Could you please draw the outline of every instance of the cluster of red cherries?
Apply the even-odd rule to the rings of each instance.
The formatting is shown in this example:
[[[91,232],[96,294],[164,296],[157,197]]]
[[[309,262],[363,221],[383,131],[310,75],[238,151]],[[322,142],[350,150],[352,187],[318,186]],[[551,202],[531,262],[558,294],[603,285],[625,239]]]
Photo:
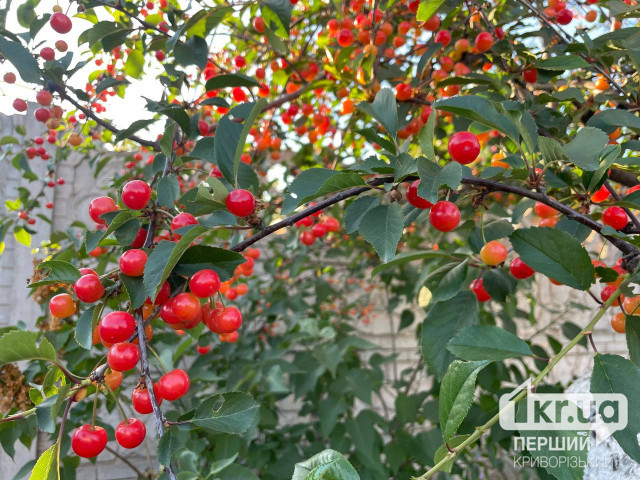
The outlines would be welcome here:
[[[300,241],[305,245],[310,246],[318,239],[325,237],[329,232],[338,232],[340,229],[339,221],[334,217],[330,216],[325,216],[324,219],[320,219],[323,211],[318,211],[309,216],[308,216],[296,222],[295,224],[299,229],[303,229],[300,235]],[[314,206],[313,202],[310,206]],[[314,218],[317,219],[314,223]]]
[[[252,275],[254,262],[259,256],[259,250],[249,248],[245,256],[246,262],[238,266],[230,282],[222,282],[217,272],[211,269],[203,269],[193,274],[188,281],[188,290],[172,295],[170,284],[165,280],[154,299],[147,298],[138,320],[128,311],[113,311],[102,317],[95,329],[93,343],[101,342],[108,349],[107,360],[109,370],[105,375],[105,384],[112,390],[119,387],[122,380],[122,373],[134,369],[141,359],[136,334],[138,323],[158,314],[165,323],[178,332],[193,328],[202,322],[224,342],[235,343],[238,338],[238,330],[242,324],[242,313],[234,306],[226,306],[213,300],[213,295],[226,292],[229,299],[230,283],[238,277]],[[88,458],[97,456],[106,446],[108,436],[103,428],[95,425],[84,425],[76,429],[72,437],[72,448],[77,455]],[[142,227],[135,240],[120,257],[118,263],[120,273],[132,277],[142,277],[149,256],[143,247],[148,233]],[[178,400],[188,392],[190,383],[188,374],[184,370],[176,369],[164,374],[153,387],[157,402]],[[102,299],[106,291],[100,276],[91,268],[80,268],[81,277],[72,286],[78,301],[91,304]],[[152,197],[151,187],[143,180],[132,180],[123,187],[121,198],[123,205],[132,210],[141,210],[147,207]],[[118,443],[125,448],[136,448],[143,440],[146,433],[144,425],[139,419],[129,418],[117,426],[115,435]],[[250,215],[255,211],[255,200],[250,191],[238,189],[229,193],[226,204],[229,211],[240,218]],[[119,206],[111,197],[103,196],[92,200],[89,206],[89,215],[101,229],[107,228],[104,214],[118,210]],[[57,318],[65,318],[75,314],[77,307],[74,298],[68,292],[54,295],[49,304],[50,313]],[[134,410],[142,415],[153,412],[151,398],[145,385],[142,381],[134,390],[131,398]],[[171,237],[155,236],[155,242],[165,238],[175,240],[180,238],[179,229],[199,223],[193,215],[183,212],[173,217],[170,225]],[[247,287],[243,284],[233,289],[235,296],[246,293]],[[152,334],[151,325],[145,327],[146,340],[151,340]],[[198,347],[198,353],[207,353],[211,347]],[[75,400],[79,400],[83,395],[76,394]]]

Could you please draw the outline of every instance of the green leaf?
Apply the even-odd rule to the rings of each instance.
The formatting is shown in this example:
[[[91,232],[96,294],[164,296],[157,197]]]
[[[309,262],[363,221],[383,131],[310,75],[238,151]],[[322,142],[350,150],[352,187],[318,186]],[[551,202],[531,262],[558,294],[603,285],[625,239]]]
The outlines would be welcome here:
[[[553,162],[563,162],[570,161],[562,146],[559,142],[554,139],[548,137],[540,136],[538,139],[538,147],[546,165]]]
[[[380,123],[391,137],[395,138],[397,134],[398,124],[398,117],[395,96],[392,90],[388,88],[382,88],[377,93],[373,103],[362,102],[356,106],[358,109],[368,114]]]
[[[536,62],[535,66],[539,69],[559,71],[582,69],[590,69],[590,64],[580,56],[570,55],[560,55]]]
[[[144,286],[143,279],[142,277],[132,277],[120,273],[119,278],[122,283],[131,302],[130,308],[135,309],[140,308],[144,303],[147,298],[147,292]]]
[[[612,435],[622,448],[634,461],[640,462],[640,448],[637,438],[637,434],[640,429],[640,410],[634,407],[635,399],[640,398],[640,367],[625,358],[615,355],[606,355],[596,354],[594,361],[594,368],[591,379],[590,389],[591,393],[614,393],[624,395],[628,400],[628,422],[626,428],[617,431]]]
[[[261,2],[261,8],[266,25],[272,30],[285,39],[289,36],[290,23],[293,6],[289,0],[266,0]]]
[[[443,252],[431,250],[423,250],[419,251],[401,252],[386,263],[376,266],[372,272],[372,277],[383,271],[393,267],[407,263],[412,261],[433,258],[443,259],[444,258],[450,258],[451,254]]]
[[[254,103],[245,103],[233,109],[219,120],[216,132],[216,141],[214,145],[214,150],[216,162],[224,176],[226,180],[234,186],[237,186],[237,181],[240,159],[244,149],[246,138],[256,119],[267,103],[264,99],[261,99]],[[238,123],[231,120],[232,117],[245,119],[243,123]]]
[[[120,131],[115,137],[113,143],[117,143],[127,138],[131,135],[142,129],[147,127],[157,121],[156,119],[149,119],[147,120],[137,120],[133,122],[130,126],[125,129]]]
[[[50,396],[36,406],[36,419],[39,430],[48,433],[55,433],[55,420],[66,398],[67,393],[71,390],[71,384],[67,384],[58,389],[58,393]]]
[[[93,319],[94,315],[98,310],[96,306],[92,306],[86,309],[80,316],[76,325],[74,332],[74,337],[79,346],[87,350],[90,350],[92,346],[94,323]]]
[[[181,257],[175,268],[175,272],[181,275],[190,276],[202,269],[212,269],[218,273],[222,281],[226,281],[233,276],[235,268],[247,260],[239,253],[224,249],[205,245],[195,245],[188,248]]]
[[[23,81],[30,83],[35,83],[40,84],[42,83],[38,64],[33,55],[24,47],[19,43],[7,39],[0,36],[0,54],[11,63],[18,72]]]
[[[134,49],[129,52],[124,66],[124,70],[127,75],[134,78],[139,79],[141,78],[144,70],[144,64],[145,62],[143,53],[138,50]]]
[[[371,209],[363,217],[359,226],[359,231],[363,238],[374,247],[383,262],[391,260],[395,254],[398,243],[401,239],[404,226],[404,222],[401,207],[395,203],[388,205],[381,205]]]
[[[29,247],[31,246],[31,235],[25,228],[21,227],[16,227],[13,233],[14,239],[19,243],[24,246]]]
[[[350,204],[345,211],[344,222],[346,232],[350,234],[358,230],[362,219],[368,211],[378,206],[380,202],[379,198],[374,196],[364,196],[358,198]]]
[[[75,266],[68,262],[59,260],[51,260],[49,261],[42,262],[37,266],[38,270],[44,270],[48,271],[47,276],[42,280],[29,285],[30,288],[38,287],[42,285],[57,284],[57,283],[72,284],[76,282],[81,276],[80,271]]]
[[[442,377],[450,363],[454,360],[454,355],[445,348],[457,331],[465,327],[477,324],[478,320],[478,303],[474,294],[468,291],[464,291],[457,294],[454,298],[441,302],[436,303],[430,308],[422,325],[420,343],[422,354],[427,364],[439,380]]]
[[[608,136],[600,129],[589,127],[583,127],[568,144],[564,146],[564,150],[570,161],[583,170],[592,171],[597,170],[599,166],[599,156],[600,152],[609,141]]]
[[[514,357],[532,355],[531,350],[527,343],[516,336],[499,327],[488,325],[472,325],[461,330],[448,342],[447,349],[463,360],[468,360],[472,361],[481,360],[487,360],[496,361]]]
[[[202,401],[198,407],[195,414],[195,418],[189,422],[206,429],[221,433],[240,434],[248,430],[254,422],[255,418],[258,413],[259,405],[252,397],[242,392],[229,392],[209,397]]]
[[[57,454],[58,444],[56,442],[44,452],[41,455],[38,459],[30,475],[29,480],[53,480],[57,478],[58,467],[57,466]]]
[[[143,282],[147,295],[154,301],[159,289],[171,272],[191,243],[198,237],[209,230],[202,226],[196,225],[187,232],[177,243],[164,240],[159,243],[149,256],[145,268],[143,278]]]
[[[296,464],[293,475],[291,480],[359,480],[360,478],[357,472],[345,457],[335,450],[327,449],[317,454],[305,461]]]
[[[640,366],[640,317],[633,315],[628,315],[626,318],[626,341],[630,359],[636,365]]]
[[[437,110],[433,108],[426,123],[424,126],[418,133],[418,142],[422,152],[428,160],[435,160],[434,141],[434,133],[437,116]]]
[[[437,101],[433,106],[440,110],[444,110],[465,117],[496,129],[504,133],[517,143],[519,140],[519,135],[517,127],[507,115],[502,114],[497,111],[494,103],[482,97],[473,95],[466,95],[462,96],[457,96]]]
[[[452,438],[447,442],[443,445],[438,448],[435,453],[433,459],[433,463],[436,464],[445,459],[445,458],[449,452],[449,448],[454,449],[463,443],[470,435],[462,435],[456,436]],[[440,470],[444,472],[450,473],[455,460],[452,459],[444,465]]]
[[[443,433],[444,442],[448,442],[453,436],[466,416],[473,402],[477,375],[490,362],[486,361],[467,362],[455,361],[449,367],[442,380],[439,396],[439,409],[440,427]]]
[[[547,227],[534,227],[525,229],[517,229],[509,238],[514,249],[524,262],[536,271],[568,286],[581,290],[587,290],[594,280],[594,269],[587,251],[576,239],[569,234],[560,230]]]
[[[317,191],[300,199],[296,199],[297,203],[296,208],[301,205],[309,202],[317,198],[340,191],[359,186],[366,186],[366,183],[360,174],[347,172],[337,172],[325,180]]]
[[[170,465],[171,459],[174,453],[183,446],[179,435],[179,431],[177,427],[171,427],[165,431],[158,442],[157,449],[157,459],[160,464],[165,466]]]
[[[180,187],[176,174],[169,174],[168,176],[162,177],[158,183],[157,190],[157,202],[160,207],[166,207],[172,210],[175,206],[175,202],[178,198],[180,194]]]
[[[510,275],[506,269],[496,269],[487,270],[483,276],[483,286],[492,298],[498,301],[502,302],[506,301],[506,297],[510,294],[514,292],[517,282],[515,278],[511,275]]]
[[[295,210],[300,204],[300,200],[314,195],[322,188],[323,184],[333,176],[340,172],[325,168],[312,168],[299,173],[287,188],[287,194],[282,209],[282,214],[288,214]]]
[[[586,126],[598,128],[609,134],[613,132],[618,127],[627,127],[636,130],[640,130],[640,118],[632,113],[628,111],[620,109],[611,109],[607,110],[604,110],[592,116],[586,123]]]
[[[439,9],[444,3],[445,0],[422,0],[418,8],[416,15],[416,19],[419,21],[426,21],[436,14]]]
[[[457,294],[467,276],[468,264],[466,259],[462,262],[457,264],[444,275],[440,280],[436,289],[432,292],[433,294],[432,301],[437,302],[451,299]]]
[[[207,80],[205,87],[207,91],[216,90],[231,87],[259,87],[260,83],[256,80],[242,73],[237,73],[233,74],[226,74],[213,77]]]
[[[12,330],[3,334],[0,338],[0,365],[18,361],[35,359],[53,362],[57,361],[57,356],[55,348],[46,338],[42,338],[39,345],[35,344],[38,340],[39,334],[36,332],[21,330]]]
[[[419,176],[421,181],[418,190],[418,195],[423,198],[432,203],[436,203],[438,198],[438,190],[443,185],[455,190],[460,184],[462,177],[462,168],[460,164],[456,162],[450,162],[441,169],[437,163],[424,157],[418,157],[417,162]]]

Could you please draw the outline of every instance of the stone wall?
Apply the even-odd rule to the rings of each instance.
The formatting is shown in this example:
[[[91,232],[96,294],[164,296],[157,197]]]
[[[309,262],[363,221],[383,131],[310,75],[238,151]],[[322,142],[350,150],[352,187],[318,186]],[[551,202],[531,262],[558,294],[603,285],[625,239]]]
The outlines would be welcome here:
[[[90,199],[101,194],[101,187],[114,172],[107,167],[96,180],[83,156],[72,154],[59,167],[58,174],[66,179],[65,184],[46,193],[54,203],[54,209],[40,212],[51,219],[53,231],[65,229],[72,220],[77,218],[90,224],[87,209]],[[11,325],[21,321],[31,327],[40,312],[35,303],[27,299],[26,281],[32,274],[32,254],[29,248],[16,244],[9,234],[6,240],[6,249],[0,260],[0,326]],[[420,360],[414,328],[408,328],[398,333],[400,307],[397,315],[389,316],[381,305],[374,320],[368,325],[360,325],[360,332],[363,337],[379,345],[381,354],[398,353],[397,361],[386,365],[387,379],[391,382],[403,369],[415,366]],[[568,319],[581,326],[588,322],[588,313],[566,308],[573,302],[592,305],[593,301],[588,295],[563,287],[556,287],[540,275],[534,286],[534,297],[547,308],[537,307],[536,316],[538,323],[534,326],[522,325],[524,336],[533,335],[540,327],[554,321],[556,325]],[[132,478],[130,469],[110,453],[104,452],[95,466],[88,463],[84,464],[77,478],[93,478],[103,480]],[[576,376],[589,373],[592,367],[592,356],[585,348],[578,347],[555,368],[550,377],[554,380],[569,381]],[[10,480],[21,466],[46,448],[46,439],[42,438],[33,449],[17,448],[15,463],[2,452],[0,456],[0,479]],[[602,320],[593,335],[600,352],[626,353],[625,337],[611,332],[608,319]],[[20,178],[20,172],[12,167],[6,159],[3,166],[4,178],[0,185],[0,201],[15,198],[17,187],[36,188]],[[12,134],[16,125],[25,125],[29,136],[42,135],[42,127],[33,120],[32,108],[27,116],[0,116],[0,136]],[[128,452],[125,456],[143,472],[150,464],[149,456],[156,448],[150,442],[139,457]],[[36,248],[50,233],[49,225],[38,219],[38,236],[33,239],[32,247]],[[29,163],[35,173],[42,176],[46,175],[45,162],[35,158]],[[557,326],[552,326],[547,332],[563,344],[567,341]],[[544,334],[538,334],[535,338],[542,344],[547,343]],[[417,308],[416,315],[418,322],[422,318],[423,312]],[[416,379],[415,386],[428,380],[423,377]],[[290,408],[286,413],[293,416],[295,410]],[[393,398],[388,398],[387,404],[393,405]],[[373,297],[384,299],[381,292]],[[523,299],[523,308],[528,309]]]

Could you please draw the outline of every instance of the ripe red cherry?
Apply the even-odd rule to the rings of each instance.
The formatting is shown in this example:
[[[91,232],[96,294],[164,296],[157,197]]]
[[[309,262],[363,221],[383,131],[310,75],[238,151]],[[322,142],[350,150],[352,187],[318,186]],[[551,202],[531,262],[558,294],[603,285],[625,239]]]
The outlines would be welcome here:
[[[34,116],[39,122],[44,123],[48,121],[51,116],[51,113],[48,109],[44,108],[39,108],[34,111]]]
[[[106,196],[102,196],[96,198],[92,200],[89,206],[89,215],[96,223],[101,224],[106,224],[106,221],[99,217],[106,213],[114,211],[119,209],[115,202],[111,197]]]
[[[523,71],[523,79],[528,83],[535,83],[537,82],[538,74],[537,69],[533,68],[528,68]]]
[[[316,238],[320,238],[326,235],[327,231],[326,226],[322,223],[318,223],[314,225],[313,226],[311,232]]]
[[[42,58],[46,61],[50,61],[55,59],[55,52],[52,48],[48,47],[45,47],[41,49],[40,54],[41,58]]]
[[[225,334],[220,334],[219,337],[221,342],[224,343],[236,343],[239,337],[239,335],[237,331]]]
[[[123,372],[133,369],[137,364],[139,360],[139,351],[137,346],[132,343],[127,342],[117,343],[108,349],[107,362],[112,370]]]
[[[205,355],[210,352],[211,348],[211,345],[210,345],[203,346],[197,345],[196,349],[199,354],[201,355]]]
[[[219,291],[220,285],[220,280],[219,275],[214,271],[209,269],[205,269],[197,272],[192,276],[189,282],[189,289],[194,295],[200,298],[206,298],[210,297]]]
[[[444,47],[448,46],[451,41],[451,33],[447,30],[441,30],[436,33],[435,38],[434,37],[435,42],[441,43]]]
[[[411,183],[407,189],[406,196],[408,202],[413,206],[420,209],[428,209],[434,206],[433,204],[418,195],[418,188],[420,184],[420,180],[418,179]]]
[[[355,39],[353,32],[349,29],[341,29],[337,36],[337,41],[340,46],[344,48],[348,47],[352,45]]]
[[[324,223],[325,226],[328,232],[336,232],[340,230],[340,226],[339,222],[336,218],[332,217],[327,217]],[[259,251],[256,249],[251,249],[256,252],[259,257]]]
[[[601,298],[603,302],[606,302],[613,294],[617,289],[618,287],[615,285],[607,285],[601,292]],[[619,306],[620,304],[620,296],[611,304],[614,306]]]
[[[198,223],[197,219],[191,214],[184,212],[186,213],[181,213],[177,215],[172,219],[171,224],[171,228],[172,232],[174,232],[185,226],[190,225],[197,225]]]
[[[127,312],[123,311],[114,311],[106,315],[99,323],[99,333],[101,339],[109,343],[114,344],[127,341],[133,334],[135,332],[136,326],[135,320],[133,316]]]
[[[561,10],[556,13],[556,20],[558,24],[563,25],[567,25],[571,22],[573,17],[573,13],[569,10],[565,8]]]
[[[65,34],[69,32],[72,27],[72,23],[68,16],[61,12],[54,12],[50,19],[50,24],[54,31],[61,34]]]
[[[89,268],[80,268],[79,270],[82,276],[87,275],[92,274],[90,275],[98,276],[98,275],[93,269]]]
[[[307,231],[302,232],[301,236],[300,238],[302,243],[308,246],[312,245],[315,241],[316,237],[315,236],[312,232],[307,230]]]
[[[65,318],[70,316],[74,314],[76,310],[76,306],[71,295],[65,293],[54,296],[49,303],[49,308],[52,315],[59,318]]]
[[[136,236],[133,241],[130,245],[130,247],[135,248],[139,248],[143,247],[146,239],[147,234],[147,230],[141,227],[136,235]]]
[[[119,260],[119,268],[123,274],[134,277],[138,277],[143,275],[148,256],[144,250],[140,249],[130,249],[123,253]]]
[[[602,215],[602,220],[604,224],[609,226],[617,230],[621,230],[626,226],[628,222],[628,218],[626,212],[620,207],[616,206],[612,206],[607,208]]]
[[[146,182],[139,180],[134,180],[127,183],[124,187],[122,193],[122,202],[129,208],[135,210],[143,209],[148,203],[151,198],[151,188]]]
[[[458,208],[454,203],[447,201],[439,201],[431,208],[429,217],[431,223],[435,229],[444,232],[450,231],[456,228],[459,224],[461,216]]]
[[[76,455],[85,458],[93,458],[100,454],[106,446],[108,439],[107,433],[105,429],[99,426],[93,426],[86,424],[77,428],[72,435],[71,444],[72,449]]]
[[[171,290],[170,284],[166,281],[165,281],[159,291],[153,304],[158,305],[164,304],[168,300],[170,296]],[[146,303],[151,303],[150,297],[146,298]]]
[[[600,189],[592,194],[590,198],[592,202],[599,203],[604,201],[609,198],[610,194],[609,190],[607,189],[605,185],[602,185]]]
[[[143,422],[138,419],[128,418],[127,420],[122,422],[116,427],[115,434],[116,441],[123,447],[129,449],[135,448],[142,443],[146,435],[146,428]]]
[[[173,401],[178,399],[185,395],[188,391],[190,386],[190,380],[188,375],[184,370],[176,369],[163,375],[158,381],[157,388],[158,386],[158,391],[161,397],[169,401]]]
[[[484,288],[482,279],[476,279],[470,283],[470,290],[475,294],[479,302],[485,302],[491,299],[491,297],[488,292]]]
[[[197,297],[191,293],[184,292],[175,296],[172,300],[171,305],[171,309],[180,322],[188,322],[199,316],[201,313],[201,306]]]
[[[265,22],[263,18],[261,17],[255,17],[252,23],[255,30],[259,33],[263,33],[265,30]]]
[[[536,202],[534,209],[535,213],[541,218],[548,218],[553,217],[558,213],[555,209],[547,205],[540,202]]]
[[[240,311],[235,307],[224,307],[219,313],[216,317],[215,321],[217,329],[220,333],[230,333],[239,329],[242,324],[242,315]]]
[[[434,15],[428,19],[423,25],[423,28],[428,31],[436,31],[439,27],[441,22],[439,17],[437,16],[439,15]]]
[[[15,99],[13,102],[13,107],[16,111],[21,112],[22,112],[26,111],[28,107],[26,101],[22,99]]]
[[[468,164],[474,161],[478,156],[480,152],[480,145],[478,139],[473,133],[466,131],[458,132],[451,136],[448,143],[448,152],[453,160],[461,164]]]
[[[153,412],[153,406],[152,406],[148,390],[145,388],[135,388],[133,391],[131,399],[132,399],[132,405],[135,411],[140,414],[148,414]],[[158,391],[157,384],[153,384],[154,393],[158,404],[160,406],[163,400]]]
[[[103,285],[102,285],[98,276],[94,274],[86,274],[76,281],[74,285],[74,290],[77,297],[82,301],[88,303],[92,303],[98,301],[104,295],[105,289]]]
[[[43,106],[47,106],[51,105],[52,97],[51,93],[45,90],[40,90],[36,95],[36,102]]]
[[[6,72],[3,76],[4,83],[5,82],[11,84],[15,83],[16,79],[16,75],[12,72]]]
[[[525,279],[530,277],[536,272],[518,257],[511,262],[510,267],[510,271],[513,276],[518,279]]]
[[[237,189],[229,192],[225,202],[228,210],[237,217],[245,217],[253,213],[255,208],[255,199],[252,193],[244,189]]]
[[[481,32],[476,36],[475,43],[475,47],[478,52],[482,53],[487,51],[493,46],[494,40],[492,36],[489,32]]]

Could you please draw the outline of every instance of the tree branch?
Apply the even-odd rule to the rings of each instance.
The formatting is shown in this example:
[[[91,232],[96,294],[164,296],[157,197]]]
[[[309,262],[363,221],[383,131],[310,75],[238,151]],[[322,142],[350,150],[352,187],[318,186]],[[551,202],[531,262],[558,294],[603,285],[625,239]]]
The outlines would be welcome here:
[[[156,427],[158,438],[162,437],[164,430],[163,424],[165,420],[157,401],[153,387],[153,382],[151,378],[147,354],[145,328],[143,319],[141,314],[138,314],[137,323],[141,368],[141,372],[144,377],[155,418]],[[163,467],[171,480],[176,480],[176,477],[170,465],[167,465]]]
[[[82,106],[78,101],[68,95],[66,91],[62,90],[57,92],[61,95],[62,99],[68,101],[87,116],[95,121],[100,125],[109,130],[117,135],[121,130],[115,127],[110,123],[100,118],[90,109]],[[141,138],[133,134],[127,136],[127,138],[141,145],[152,149],[155,151],[160,151],[160,147],[157,142],[149,141]]]
[[[243,250],[278,230],[293,225],[298,221],[311,215],[327,207],[340,202],[350,197],[357,196],[378,186],[387,183],[391,183],[395,181],[394,177],[379,177],[367,182],[368,186],[355,187],[338,193],[278,222],[264,228],[259,232],[231,247],[231,250],[239,252]],[[501,191],[532,199],[550,206],[567,217],[580,223],[599,233],[605,227],[593,219],[574,210],[543,193],[535,192],[519,186],[501,183],[497,181],[472,177],[463,177],[460,183],[484,188],[490,191]],[[627,257],[640,258],[640,250],[635,246],[619,238],[606,235],[602,235]],[[419,178],[412,175],[404,180],[411,181]]]

